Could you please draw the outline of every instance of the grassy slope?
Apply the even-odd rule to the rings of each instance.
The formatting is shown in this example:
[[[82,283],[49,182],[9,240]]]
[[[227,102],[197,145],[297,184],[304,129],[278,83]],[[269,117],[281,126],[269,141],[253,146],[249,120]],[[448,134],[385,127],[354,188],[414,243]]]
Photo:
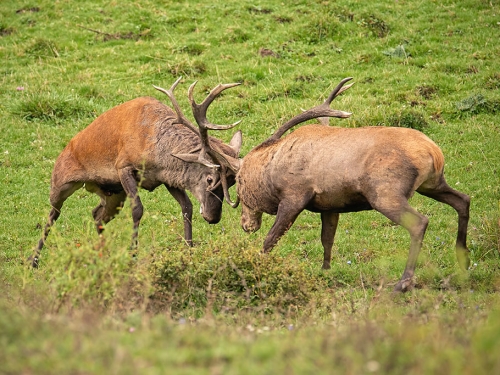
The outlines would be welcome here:
[[[499,232],[500,88],[498,1],[419,2],[295,2],[285,6],[280,1],[165,2],[3,2],[0,8],[0,131],[0,161],[4,215],[0,220],[0,262],[3,293],[0,336],[0,360],[7,372],[98,373],[105,367],[120,373],[152,372],[175,365],[189,374],[202,367],[207,373],[236,372],[238,362],[247,364],[248,373],[285,371],[292,363],[297,372],[327,371],[333,367],[348,373],[379,372],[383,373],[490,372],[499,366],[498,359],[486,353],[498,352],[498,317],[494,312],[497,305]],[[45,250],[41,269],[33,274],[20,265],[38,239],[48,211],[47,200],[52,163],[70,138],[108,108],[137,96],[148,95],[167,100],[150,85],[168,86],[180,75],[186,77],[177,94],[184,109],[187,84],[199,79],[197,98],[219,82],[243,82],[211,106],[210,119],[223,124],[242,117],[243,155],[301,108],[313,107],[342,77],[353,76],[357,84],[335,102],[334,107],[355,113],[350,120],[331,120],[338,126],[397,125],[421,127],[445,152],[447,182],[472,196],[469,242],[475,267],[466,275],[459,273],[453,249],[457,218],[452,209],[416,195],[411,204],[431,219],[417,270],[417,290],[403,297],[389,298],[391,287],[403,271],[409,241],[407,233],[375,212],[342,215],[334,252],[336,263],[330,272],[320,272],[319,216],[304,212],[270,257],[263,259],[257,253],[273,217],[266,217],[260,232],[248,236],[239,229],[239,211],[226,207],[221,225],[209,226],[197,215],[193,229],[197,247],[188,251],[181,241],[182,225],[178,208],[163,189],[142,196],[146,209],[140,234],[141,251],[138,263],[129,264],[127,254],[130,220],[128,210],[108,225],[105,244],[95,237],[90,212],[97,200],[81,190],[69,199]],[[228,141],[230,131],[216,135]],[[274,52],[265,57],[262,48]]]

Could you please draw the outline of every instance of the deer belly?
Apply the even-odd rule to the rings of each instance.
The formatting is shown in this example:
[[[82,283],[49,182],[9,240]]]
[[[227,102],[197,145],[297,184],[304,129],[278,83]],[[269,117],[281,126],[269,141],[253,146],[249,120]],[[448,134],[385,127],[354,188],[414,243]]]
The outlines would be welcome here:
[[[332,191],[317,193],[307,208],[309,210],[314,212],[329,211],[341,213],[346,212],[354,212],[373,209],[370,204],[362,194],[355,192],[344,191],[340,190],[335,192]]]

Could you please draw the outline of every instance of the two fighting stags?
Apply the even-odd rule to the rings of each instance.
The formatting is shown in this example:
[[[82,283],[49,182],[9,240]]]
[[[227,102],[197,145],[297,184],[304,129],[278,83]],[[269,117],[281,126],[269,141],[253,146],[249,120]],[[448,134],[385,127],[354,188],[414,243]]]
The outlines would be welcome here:
[[[243,158],[238,157],[242,142],[241,131],[236,132],[228,144],[208,134],[208,130],[227,130],[239,124],[217,125],[207,120],[207,108],[221,92],[239,84],[218,84],[200,105],[194,99],[195,82],[187,90],[196,127],[183,113],[174,95],[179,79],[168,90],[154,87],[169,96],[173,109],[153,98],[143,97],[126,102],[105,112],[72,139],[56,160],[51,180],[50,203],[52,207],[43,234],[31,259],[32,266],[37,268],[40,253],[51,227],[60,215],[64,201],[82,187],[100,196],[100,203],[92,212],[98,233],[121,209],[126,198],[131,199],[133,226],[132,249],[137,246],[138,227],[143,213],[143,207],[138,191],[139,186],[150,191],[163,184],[180,205],[184,222],[184,239],[192,247],[192,204],[186,192],[190,191],[200,204],[201,215],[210,224],[218,223],[221,219],[223,198],[233,207],[242,204],[241,224],[245,231],[252,232],[260,229],[263,212],[277,217],[264,241],[263,252],[268,253],[292,225],[303,209],[319,213],[321,217],[321,240],[324,250],[323,269],[330,269],[332,247],[340,213],[375,209],[407,230],[411,240],[408,259],[403,275],[395,287],[396,292],[410,289],[417,259],[429,220],[409,205],[408,200],[416,192],[454,207],[458,215],[456,254],[461,268],[468,269],[469,254],[466,244],[470,200],[468,196],[451,188],[444,179],[444,157],[439,147],[424,134],[413,129],[381,126],[353,128],[329,127],[327,117],[348,118],[351,113],[330,109],[332,100],[353,85],[346,85],[352,78],[346,78],[339,83],[324,103],[301,113],[284,124],[269,138],[253,149]],[[303,126],[284,137],[285,133],[296,125],[312,119],[319,119],[321,123]],[[237,183],[237,200],[232,203],[228,188]]]

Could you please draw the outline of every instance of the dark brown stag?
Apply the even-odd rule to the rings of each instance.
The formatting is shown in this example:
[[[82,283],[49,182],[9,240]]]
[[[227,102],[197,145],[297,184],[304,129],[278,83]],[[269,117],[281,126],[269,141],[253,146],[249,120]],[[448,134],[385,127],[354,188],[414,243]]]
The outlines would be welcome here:
[[[321,117],[350,117],[349,113],[328,108],[334,98],[353,85],[343,86],[352,78],[345,78],[333,91],[323,104],[298,115],[279,128],[267,141],[256,147],[241,160],[226,160],[237,173],[237,192],[242,204],[242,226],[245,231],[257,231],[260,227],[263,213],[278,215],[264,242],[263,251],[268,253],[292,225],[302,211],[307,210],[320,213],[322,222],[321,239],[324,250],[323,269],[330,269],[331,253],[340,213],[375,209],[391,220],[407,229],[411,238],[411,242],[407,264],[401,279],[395,287],[396,291],[405,291],[411,286],[417,259],[429,220],[409,205],[408,199],[416,192],[454,207],[458,214],[458,231],[456,243],[456,252],[460,264],[464,269],[468,268],[469,258],[466,240],[470,200],[468,196],[451,188],[446,182],[443,174],[444,158],[440,148],[421,132],[406,128],[381,127],[339,128],[316,124],[304,126],[281,139],[287,130],[304,121]]]
[[[133,237],[131,246],[136,247],[139,224],[144,210],[138,192],[138,186],[150,191],[163,184],[181,206],[184,223],[184,238],[192,246],[192,204],[185,190],[190,190],[199,202],[201,214],[206,221],[212,224],[220,222],[223,197],[229,197],[228,188],[235,183],[235,174],[219,162],[219,155],[237,159],[241,145],[241,132],[235,133],[229,145],[207,134],[209,129],[220,130],[233,128],[237,123],[225,126],[211,124],[207,119],[206,113],[209,106],[222,91],[239,84],[218,84],[200,105],[195,102],[193,93],[196,82],[189,87],[188,94],[198,129],[184,116],[174,96],[174,91],[181,77],[167,90],[155,87],[169,97],[175,110],[150,97],[143,97],[132,100],[115,107],[102,114],[71,140],[56,160],[51,180],[50,203],[52,207],[43,235],[32,258],[32,266],[37,268],[39,255],[51,227],[60,215],[64,201],[83,186],[100,197],[100,203],[92,212],[98,233],[102,232],[104,224],[109,222],[119,211],[128,196],[132,201]]]

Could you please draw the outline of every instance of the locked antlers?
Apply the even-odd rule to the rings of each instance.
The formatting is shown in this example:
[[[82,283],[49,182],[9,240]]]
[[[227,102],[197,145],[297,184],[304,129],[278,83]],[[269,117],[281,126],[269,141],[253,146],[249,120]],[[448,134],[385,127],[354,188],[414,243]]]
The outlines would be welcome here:
[[[202,150],[196,159],[193,160],[193,155],[189,154],[173,155],[184,160],[189,159],[189,161],[194,161],[209,167],[217,167],[221,166],[213,162],[219,162],[216,154],[210,145],[208,137],[208,130],[227,130],[232,128],[239,124],[241,120],[229,125],[219,125],[213,124],[208,121],[206,113],[208,108],[213,101],[223,90],[240,85],[240,83],[224,84],[217,85],[209,94],[200,105],[195,102],[193,94],[197,80],[189,87],[188,93],[188,97],[191,104],[193,115],[198,125],[198,129],[185,117],[174,95],[174,90],[182,78],[181,76],[168,90],[155,86],[156,89],[164,93],[170,98],[177,115],[176,123],[181,123],[200,136],[202,146]],[[208,154],[212,160],[207,157]]]
[[[228,189],[227,176],[227,170],[230,166],[226,160],[236,159],[231,156],[223,154],[218,150],[213,149],[210,144],[208,134],[208,130],[227,130],[232,128],[239,124],[241,120],[229,125],[219,125],[209,122],[207,118],[207,111],[209,106],[220,93],[226,89],[240,85],[240,83],[220,84],[210,91],[210,92],[203,102],[199,104],[194,100],[194,89],[197,83],[197,80],[188,88],[188,97],[192,108],[192,112],[198,126],[198,129],[191,123],[183,113],[174,95],[174,90],[183,77],[179,77],[174,83],[168,91],[160,87],[154,86],[153,87],[167,95],[170,99],[177,115],[176,123],[183,124],[200,137],[201,143],[201,151],[198,155],[190,154],[172,154],[176,157],[187,162],[196,162],[211,168],[221,168],[221,181],[223,188],[225,199],[231,206],[236,207],[239,202],[234,203],[231,201]]]

